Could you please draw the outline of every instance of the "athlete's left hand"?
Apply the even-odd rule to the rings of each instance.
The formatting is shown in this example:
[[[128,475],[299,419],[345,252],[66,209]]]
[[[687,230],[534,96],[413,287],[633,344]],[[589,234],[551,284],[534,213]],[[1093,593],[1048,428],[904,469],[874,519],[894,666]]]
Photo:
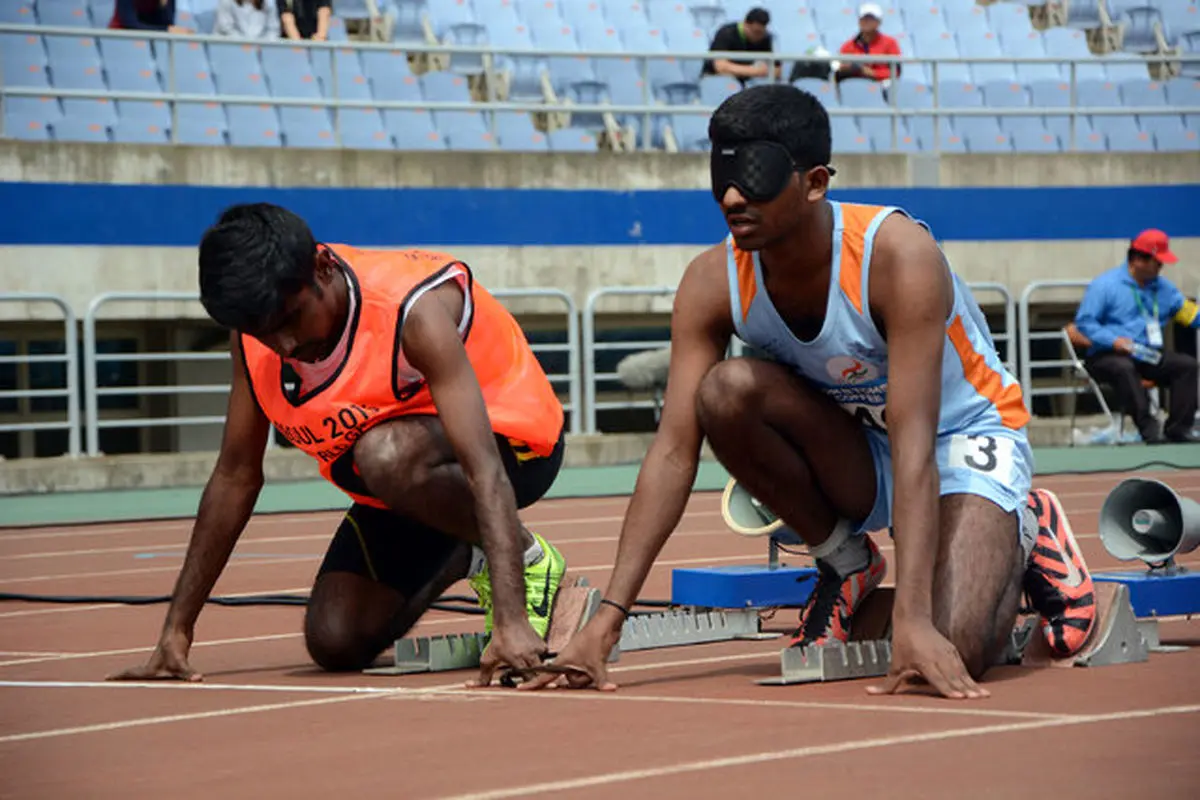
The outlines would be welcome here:
[[[548,645],[536,633],[526,618],[505,626],[498,625],[494,628],[491,639],[481,658],[479,678],[468,685],[475,687],[485,687],[490,685],[493,675],[498,668],[507,667],[517,670],[528,670],[543,664],[544,657],[548,652]]]
[[[943,696],[951,699],[982,698],[991,695],[972,679],[957,649],[934,626],[930,620],[897,625],[894,631],[892,657],[889,671],[882,685],[868,687],[867,692],[874,695],[899,693],[909,683],[924,680]]]

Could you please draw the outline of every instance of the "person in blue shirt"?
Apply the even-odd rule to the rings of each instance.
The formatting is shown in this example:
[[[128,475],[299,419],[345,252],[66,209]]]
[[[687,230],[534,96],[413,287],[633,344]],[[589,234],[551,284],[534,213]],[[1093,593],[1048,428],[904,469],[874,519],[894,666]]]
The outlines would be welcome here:
[[[1197,303],[1186,298],[1178,288],[1160,274],[1164,264],[1177,264],[1178,258],[1170,251],[1167,233],[1150,228],[1133,239],[1124,263],[1100,275],[1089,285],[1075,318],[1076,327],[1090,342],[1085,358],[1086,368],[1097,381],[1111,384],[1124,410],[1131,415],[1146,444],[1167,441],[1192,443],[1200,441],[1192,432],[1197,410],[1198,366],[1196,359],[1182,353],[1165,351],[1163,337],[1166,324],[1172,320],[1195,329],[1200,326]],[[1143,377],[1170,391],[1169,416],[1161,431],[1151,412]]]

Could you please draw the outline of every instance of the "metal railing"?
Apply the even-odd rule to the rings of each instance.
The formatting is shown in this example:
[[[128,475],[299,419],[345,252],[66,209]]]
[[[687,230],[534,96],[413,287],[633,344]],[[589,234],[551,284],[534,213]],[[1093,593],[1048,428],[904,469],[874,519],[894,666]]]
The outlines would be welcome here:
[[[1018,363],[1017,352],[1017,318],[1016,303],[1009,290],[1004,284],[993,282],[966,283],[977,299],[980,294],[998,294],[1002,299],[1004,311],[1004,330],[999,332],[993,328],[991,331],[993,339],[1009,372],[1016,376]]]
[[[585,397],[586,433],[597,433],[597,411],[611,409],[651,408],[655,404],[650,400],[598,401],[597,388],[600,381],[618,379],[617,372],[598,372],[596,361],[596,352],[625,351],[630,353],[667,347],[670,341],[624,341],[596,342],[596,308],[602,299],[620,296],[653,298],[672,297],[676,291],[675,287],[663,286],[619,286],[598,288],[589,294],[584,307],[582,324],[583,378]]]
[[[1044,280],[1031,282],[1023,289],[1018,303],[1020,354],[1020,376],[1022,391],[1032,414],[1034,396],[1054,396],[1079,394],[1089,389],[1076,381],[1058,386],[1033,387],[1033,371],[1047,369],[1074,370],[1074,363],[1072,359],[1064,357],[1035,360],[1032,355],[1033,343],[1047,341],[1062,345],[1063,341],[1061,326],[1050,330],[1031,330],[1031,298],[1037,293],[1055,289],[1077,289],[1082,293],[1092,281],[1086,280]]]
[[[0,302],[52,304],[61,312],[63,319],[63,354],[30,354],[0,355],[0,364],[14,364],[27,367],[32,364],[63,364],[65,373],[64,387],[60,389],[26,389],[0,390],[0,399],[65,398],[66,404],[65,419],[56,421],[34,421],[30,419],[14,423],[0,424],[0,432],[17,432],[67,429],[68,433],[68,455],[80,456],[81,440],[79,405],[79,371],[76,315],[67,302],[57,294],[28,292],[2,292]]]
[[[499,299],[548,299],[563,303],[565,310],[567,339],[566,343],[529,343],[534,353],[566,353],[568,361],[567,373],[547,372],[547,376],[552,384],[566,382],[568,389],[568,402],[564,404],[564,411],[570,415],[570,432],[575,435],[583,431],[582,411],[584,406],[581,401],[582,385],[580,366],[580,333],[579,316],[576,304],[571,296],[563,290],[547,288],[531,288],[527,289],[491,289],[490,294]]]
[[[99,312],[104,306],[119,303],[199,302],[198,293],[176,292],[112,292],[96,296],[88,306],[83,323],[85,422],[87,434],[87,454],[92,457],[101,455],[99,444],[100,430],[114,428],[138,428],[172,426],[223,425],[226,415],[182,416],[140,416],[101,420],[99,413],[99,398],[103,396],[135,396],[140,397],[174,395],[228,394],[231,388],[229,383],[195,384],[144,385],[140,380],[133,385],[100,387],[97,380],[98,364],[104,362],[162,363],[175,364],[182,362],[230,362],[230,352],[175,351],[102,354],[98,352],[96,327]],[[273,432],[268,438],[268,448],[276,446]]]
[[[231,105],[318,107],[334,110],[334,144],[342,146],[341,109],[456,111],[502,111],[640,116],[643,149],[653,149],[654,117],[672,115],[710,115],[716,108],[698,102],[672,105],[655,102],[650,64],[667,61],[696,65],[696,76],[684,76],[687,83],[699,81],[699,65],[706,59],[744,60],[746,53],[711,51],[613,51],[499,48],[492,46],[433,44],[412,42],[380,43],[349,41],[328,42],[254,39],[198,34],[169,34],[160,32],[0,24],[0,33],[103,39],[131,39],[168,44],[167,91],[144,92],[5,86],[0,79],[0,107],[6,97],[46,97],[166,102],[171,104],[171,142],[178,142],[178,103],[220,103]],[[192,43],[315,51],[398,52],[436,56],[472,55],[482,58],[481,74],[486,76],[488,100],[470,102],[357,100],[340,98],[337,57],[330,57],[330,96],[303,97],[178,93],[176,47]],[[1079,116],[1130,116],[1138,114],[1200,114],[1200,107],[1165,106],[1149,108],[1078,106],[1078,66],[1112,63],[1126,58],[1017,57],[1013,56],[934,58],[840,54],[819,55],[785,51],[771,54],[769,60],[787,65],[797,62],[812,62],[899,65],[902,78],[905,65],[929,65],[932,104],[930,108],[899,107],[895,91],[887,94],[887,108],[855,108],[838,104],[827,109],[830,116],[905,118],[932,117],[934,139],[925,150],[941,151],[941,117],[1070,116],[1069,151],[1077,147],[1076,122]],[[496,101],[497,63],[507,58],[544,59],[563,58],[635,61],[639,63],[643,102],[636,104],[584,103],[550,103],[543,99],[536,101]],[[948,64],[977,65],[1069,65],[1070,105],[1059,107],[986,107],[964,108],[943,106],[940,101],[941,70]],[[1200,62],[1200,54],[1139,55],[1134,63],[1171,65]],[[897,124],[892,124],[892,148],[898,145]],[[494,118],[487,121],[494,134]]]

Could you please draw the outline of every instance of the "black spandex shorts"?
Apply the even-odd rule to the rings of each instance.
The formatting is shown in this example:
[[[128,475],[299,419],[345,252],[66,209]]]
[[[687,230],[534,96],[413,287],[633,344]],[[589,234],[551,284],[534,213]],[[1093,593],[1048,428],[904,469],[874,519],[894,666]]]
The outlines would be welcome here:
[[[356,503],[347,512],[336,532],[317,575],[332,571],[351,572],[391,586],[407,598],[413,596],[439,574],[459,544],[458,540],[414,520],[371,506]],[[497,442],[504,466],[515,493],[518,508],[528,507],[543,497],[556,479],[563,460],[564,438],[562,435],[549,457],[519,459],[518,452],[506,438],[497,436]]]

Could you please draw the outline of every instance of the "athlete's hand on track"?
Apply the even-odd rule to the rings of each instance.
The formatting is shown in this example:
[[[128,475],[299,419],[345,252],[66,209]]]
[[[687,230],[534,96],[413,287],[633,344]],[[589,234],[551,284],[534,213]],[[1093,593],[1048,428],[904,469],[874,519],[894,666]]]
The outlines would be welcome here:
[[[184,633],[164,634],[147,664],[127,669],[109,676],[107,680],[180,680],[198,682],[203,680],[203,676],[190,666],[187,659],[191,644],[190,638]]]
[[[490,685],[494,672],[499,668],[506,666],[517,670],[528,669],[541,665],[548,648],[546,642],[539,637],[527,620],[504,626],[497,626],[493,631],[491,639],[481,658],[478,680],[469,684],[473,687],[485,687]]]
[[[918,622],[896,627],[894,631],[892,657],[889,671],[882,685],[868,687],[867,692],[874,695],[899,693],[911,682],[925,681],[946,698],[958,699],[987,697],[991,694],[979,686],[971,677],[956,648],[929,622]]]
[[[536,690],[550,685],[563,678],[567,687],[577,689],[592,687],[604,691],[616,691],[617,685],[607,679],[606,664],[609,656],[620,637],[620,629],[613,631],[611,625],[599,623],[594,617],[580,632],[575,635],[554,660],[553,665],[554,672],[542,672],[519,686],[520,690]]]

